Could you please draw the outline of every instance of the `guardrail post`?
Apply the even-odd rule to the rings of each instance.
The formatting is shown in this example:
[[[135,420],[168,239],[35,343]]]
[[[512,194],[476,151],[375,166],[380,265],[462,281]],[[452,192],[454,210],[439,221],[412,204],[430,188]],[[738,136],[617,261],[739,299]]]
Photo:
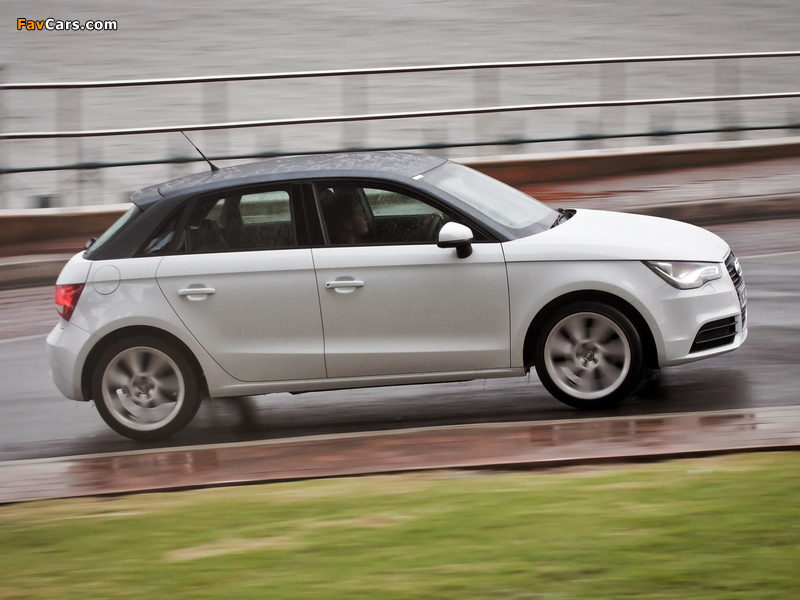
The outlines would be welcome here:
[[[714,67],[715,95],[736,95],[740,93],[740,83],[739,60],[721,60],[715,60]],[[717,102],[717,113],[718,127],[724,130],[719,137],[723,140],[735,140],[741,138],[741,132],[737,130],[741,125],[741,114],[739,102]]]
[[[57,90],[56,107],[56,119],[58,131],[82,130],[82,113],[81,109],[82,93],[80,88],[66,88]],[[70,171],[63,171],[64,175],[60,178],[62,194],[53,194],[52,199],[54,204],[73,205],[79,206],[83,204],[83,171],[78,169],[74,176],[77,182],[74,188],[71,180],[73,176]],[[79,164],[83,163],[83,139],[79,138],[60,138],[58,145],[58,158],[60,165]],[[76,190],[76,200],[72,202],[63,200],[63,193],[72,189]],[[61,195],[62,201],[58,202]]]
[[[368,79],[366,75],[359,77],[360,81],[346,77],[340,77],[342,89],[342,104],[345,114],[349,116],[356,115],[364,115],[368,113]],[[342,148],[351,150],[363,148],[365,144],[366,130],[366,123],[358,121],[343,122],[342,135]]]
[[[212,82],[203,84],[203,120],[205,124],[228,122],[228,103],[227,82]],[[205,155],[210,158],[214,156],[224,156],[228,154],[228,130],[221,129],[203,132],[203,146],[199,146]]]
[[[673,125],[674,117],[673,112],[667,107],[654,107],[650,112],[650,130],[652,134],[650,138],[652,144],[666,144],[670,142],[670,138],[673,134],[674,124]]]
[[[475,106],[479,108],[499,105],[500,91],[500,84],[499,69],[477,69],[474,74],[474,88]],[[477,114],[475,118],[475,142],[485,142],[489,138],[497,137],[499,118],[499,114]],[[490,146],[484,146],[484,153],[491,153]]]
[[[625,99],[626,93],[626,75],[624,63],[609,63],[601,65],[600,76],[601,101],[612,101]],[[600,112],[600,121],[597,133],[601,135],[613,134],[624,134],[625,118],[624,107],[603,107]],[[600,137],[599,142],[599,147],[604,146],[604,138]]]
[[[104,192],[105,184],[105,170],[97,168],[93,168],[88,170],[82,170],[82,182],[90,184],[89,190],[91,195],[82,204],[102,204],[107,202]],[[96,145],[90,144],[87,150],[85,157],[87,161],[95,165],[103,162],[104,146],[99,139],[100,144]]]
[[[6,162],[5,149],[6,143],[0,140],[0,208],[6,208],[5,189],[5,182],[6,178],[2,171],[8,167]],[[5,120],[5,94],[0,90],[0,133],[4,132]],[[0,65],[0,83],[3,83],[4,79],[4,66]]]
[[[283,140],[281,128],[275,127],[269,127],[264,129],[258,129],[256,135],[256,152],[261,156],[281,155]]]
[[[793,136],[800,135],[800,111],[789,108],[787,110],[787,129],[788,135]]]
[[[436,156],[445,157],[449,156],[450,152],[446,146],[448,142],[448,131],[446,126],[425,127],[423,141],[426,147],[424,151]]]

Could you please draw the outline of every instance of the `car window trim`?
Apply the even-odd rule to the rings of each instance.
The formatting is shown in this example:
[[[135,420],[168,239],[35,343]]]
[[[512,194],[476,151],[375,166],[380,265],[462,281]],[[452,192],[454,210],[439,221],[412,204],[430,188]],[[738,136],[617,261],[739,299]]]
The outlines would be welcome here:
[[[315,190],[313,183],[309,181],[304,181],[300,183],[305,221],[308,240],[311,247],[318,247],[326,245],[321,209]]]

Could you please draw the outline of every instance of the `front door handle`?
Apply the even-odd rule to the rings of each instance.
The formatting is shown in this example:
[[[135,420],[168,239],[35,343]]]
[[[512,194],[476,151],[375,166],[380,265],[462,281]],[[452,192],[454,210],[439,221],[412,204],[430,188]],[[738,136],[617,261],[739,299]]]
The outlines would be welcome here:
[[[351,288],[357,288],[364,287],[365,284],[364,281],[356,280],[338,280],[334,281],[326,282],[325,285],[326,289]]]
[[[178,295],[193,301],[202,300],[208,296],[214,294],[216,290],[210,287],[191,287],[178,290]]]

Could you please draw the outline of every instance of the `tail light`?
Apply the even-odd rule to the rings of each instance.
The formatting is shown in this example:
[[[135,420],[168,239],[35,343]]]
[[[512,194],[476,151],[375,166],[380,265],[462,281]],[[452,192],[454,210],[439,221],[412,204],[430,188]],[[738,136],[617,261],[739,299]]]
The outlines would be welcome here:
[[[56,309],[59,314],[64,320],[69,321],[72,315],[84,288],[84,283],[79,284],[63,284],[55,286],[55,299]]]

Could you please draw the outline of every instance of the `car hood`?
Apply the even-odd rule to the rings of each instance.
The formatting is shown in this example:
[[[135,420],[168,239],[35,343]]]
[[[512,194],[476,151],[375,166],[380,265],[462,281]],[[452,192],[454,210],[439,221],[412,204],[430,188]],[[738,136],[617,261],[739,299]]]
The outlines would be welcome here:
[[[542,260],[657,260],[722,262],[729,250],[727,243],[716,235],[704,229],[684,223],[663,218],[598,210],[578,209],[571,218],[553,229],[534,235],[505,243],[504,248],[507,262]]]

